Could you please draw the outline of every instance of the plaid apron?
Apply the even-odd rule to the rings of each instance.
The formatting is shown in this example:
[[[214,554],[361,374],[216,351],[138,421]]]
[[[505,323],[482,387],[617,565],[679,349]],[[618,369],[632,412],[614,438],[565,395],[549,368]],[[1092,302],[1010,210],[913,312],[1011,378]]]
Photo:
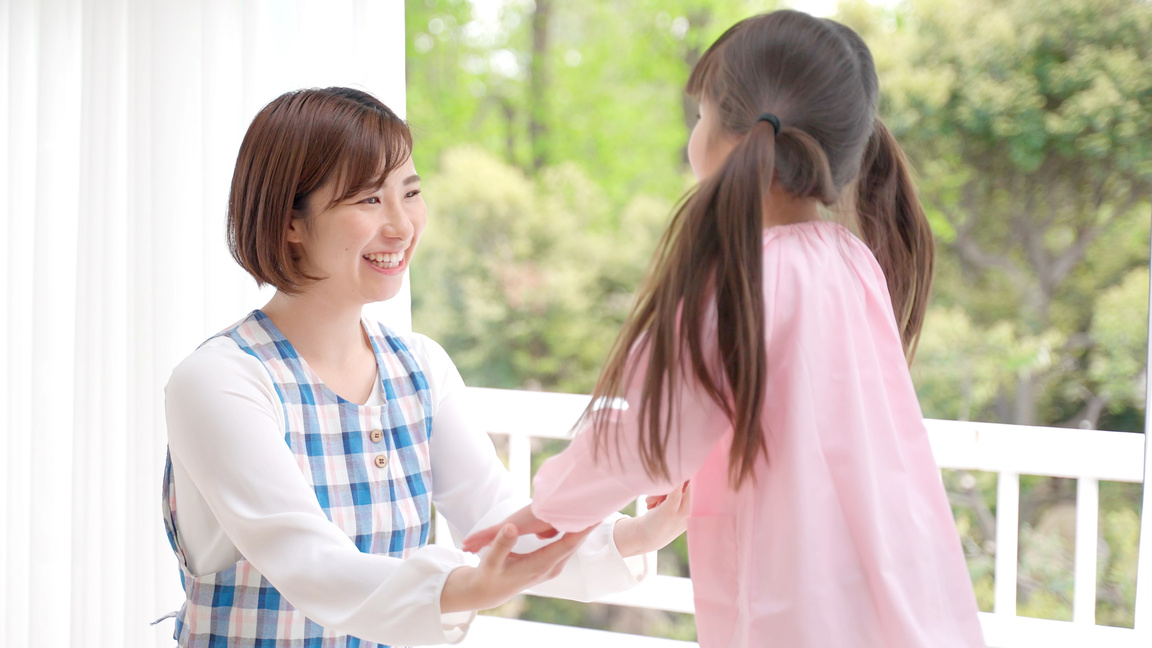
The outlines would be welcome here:
[[[428,444],[432,428],[430,392],[423,373],[402,340],[384,326],[369,331],[385,401],[384,406],[361,406],[338,397],[305,365],[293,347],[261,311],[255,311],[237,325],[217,335],[230,337],[247,353],[259,360],[270,374],[281,402],[286,423],[285,440],[329,520],[342,529],[362,552],[404,558],[427,543],[430,526],[431,474]],[[181,578],[187,598],[176,617],[175,638],[179,645],[195,648],[226,647],[313,648],[374,648],[380,644],[329,631],[298,612],[245,558],[219,572],[195,577],[188,571],[176,525],[177,514],[170,456],[166,464],[162,501],[167,535],[181,567]]]

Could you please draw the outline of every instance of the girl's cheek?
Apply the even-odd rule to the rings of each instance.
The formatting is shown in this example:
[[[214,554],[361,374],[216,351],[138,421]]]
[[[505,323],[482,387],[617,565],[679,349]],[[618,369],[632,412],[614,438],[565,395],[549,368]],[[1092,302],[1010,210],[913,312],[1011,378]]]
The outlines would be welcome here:
[[[689,163],[694,175],[697,180],[701,180],[700,157],[700,153],[699,149],[701,145],[700,141],[701,137],[698,127],[694,127],[691,133],[687,149]]]

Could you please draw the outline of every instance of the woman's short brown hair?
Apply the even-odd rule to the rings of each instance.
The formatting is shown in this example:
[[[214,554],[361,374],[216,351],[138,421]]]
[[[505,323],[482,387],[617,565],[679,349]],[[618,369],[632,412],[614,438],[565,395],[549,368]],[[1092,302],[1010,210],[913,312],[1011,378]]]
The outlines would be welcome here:
[[[264,107],[249,126],[240,148],[231,185],[227,222],[229,249],[234,259],[261,285],[270,284],[287,293],[297,293],[305,283],[316,279],[300,269],[287,239],[288,219],[308,216],[306,209],[309,195],[330,182],[336,182],[333,204],[371,188],[381,186],[389,175],[411,156],[412,136],[406,123],[375,97],[355,89],[336,87],[321,89],[307,89],[285,93]]]

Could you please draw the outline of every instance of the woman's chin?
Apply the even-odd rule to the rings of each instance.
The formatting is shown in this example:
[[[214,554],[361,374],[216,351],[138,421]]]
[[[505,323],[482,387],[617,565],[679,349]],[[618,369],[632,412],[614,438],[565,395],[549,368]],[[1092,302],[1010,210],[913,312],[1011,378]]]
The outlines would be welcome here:
[[[390,287],[383,289],[379,289],[366,292],[365,297],[367,302],[372,303],[388,301],[396,297],[401,291],[399,286],[395,287]]]

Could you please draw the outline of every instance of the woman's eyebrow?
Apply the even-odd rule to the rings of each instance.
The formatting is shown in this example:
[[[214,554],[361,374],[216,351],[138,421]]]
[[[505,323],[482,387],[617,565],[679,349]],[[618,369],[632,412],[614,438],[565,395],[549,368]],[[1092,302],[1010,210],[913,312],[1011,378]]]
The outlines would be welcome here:
[[[405,179],[403,182],[404,185],[414,184],[420,182],[420,178],[417,174],[413,174]]]

